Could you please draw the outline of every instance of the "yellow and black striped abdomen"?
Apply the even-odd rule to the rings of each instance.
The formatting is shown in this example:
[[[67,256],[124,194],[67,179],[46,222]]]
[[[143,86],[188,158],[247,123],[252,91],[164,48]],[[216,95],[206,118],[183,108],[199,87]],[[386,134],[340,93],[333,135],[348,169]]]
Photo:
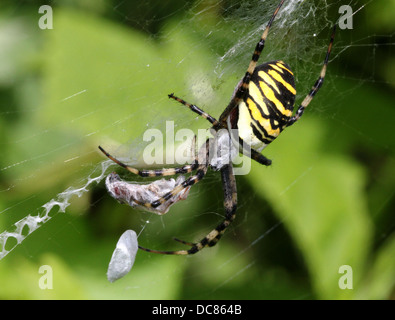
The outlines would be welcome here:
[[[257,66],[252,75],[248,93],[239,104],[237,109],[233,114],[230,122],[233,129],[238,129],[239,138],[256,150],[260,151],[268,144],[276,138],[286,126],[287,121],[292,115],[296,92],[293,73],[288,65],[281,61],[273,61]]]

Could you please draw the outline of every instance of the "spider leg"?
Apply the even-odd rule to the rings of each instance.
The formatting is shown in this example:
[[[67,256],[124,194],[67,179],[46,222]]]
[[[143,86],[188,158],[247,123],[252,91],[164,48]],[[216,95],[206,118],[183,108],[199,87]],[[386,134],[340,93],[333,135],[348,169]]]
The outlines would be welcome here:
[[[223,221],[214,229],[201,240],[197,243],[193,243],[177,239],[175,240],[184,244],[192,247],[188,250],[166,251],[161,251],[149,249],[139,246],[142,250],[154,253],[174,255],[183,255],[194,254],[198,252],[206,247],[211,247],[215,245],[220,239],[224,233],[227,227],[231,224],[234,219],[237,206],[237,193],[235,176],[233,174],[233,168],[231,164],[224,166],[221,170],[221,175],[222,181],[224,188],[224,197],[225,217]]]
[[[265,42],[271,26],[276,16],[282,5],[285,0],[281,0],[268,23],[262,35],[260,40],[256,46],[246,73],[241,82],[236,89],[230,102],[224,111],[219,118],[219,122],[225,126],[226,126],[226,121],[228,117],[231,112],[239,103],[243,98],[248,91],[251,77],[256,67],[259,58],[264,48]]]
[[[162,197],[150,203],[144,203],[136,201],[136,203],[142,206],[149,208],[155,208],[162,204],[168,200],[172,197],[176,195],[184,189],[197,183],[202,180],[206,173],[208,168],[208,164],[200,165],[197,171],[196,175],[190,177],[183,182],[183,183],[176,187],[171,191],[166,194]],[[155,250],[139,246],[139,249],[149,252],[153,253],[175,255],[185,255],[194,253],[194,247],[200,244],[195,244],[181,240],[175,238],[175,240],[184,244],[192,246],[192,248],[188,250],[164,251],[159,250]]]
[[[174,238],[172,239],[183,244],[187,245],[192,246],[196,245],[196,243],[189,242],[176,238]]]
[[[195,105],[191,104],[180,98],[173,95],[175,94],[172,93],[167,96],[172,99],[173,99],[186,106],[192,111],[196,113],[209,121],[213,126],[217,126],[219,123],[216,119]]]
[[[239,140],[239,144],[238,142],[239,148],[239,152],[249,157],[253,160],[263,165],[267,166],[271,165],[272,161],[266,157],[249,146],[248,146],[246,142],[244,142],[240,137]]]
[[[318,92],[322,85],[324,80],[328,63],[334,40],[336,28],[336,24],[335,23],[331,36],[330,43],[329,43],[325,59],[318,80],[317,80],[309,93],[302,102],[300,106],[298,108],[294,116],[290,118],[286,126],[290,126],[296,122],[302,116],[305,109],[309,104],[317,92]]]
[[[182,183],[164,195],[160,198],[152,202],[141,202],[133,199],[133,201],[137,203],[138,205],[147,207],[148,208],[156,208],[167,201],[171,198],[175,196],[179,193],[184,189],[188,187],[192,186],[202,180],[206,173],[208,168],[207,164],[203,165],[199,165],[196,174],[188,178]]]
[[[236,181],[235,177],[233,173],[233,167],[231,163],[225,166],[221,170],[221,175],[224,191],[224,199],[225,217],[223,221],[195,246],[198,251],[202,249],[206,246],[212,247],[218,242],[226,230],[226,229],[233,221],[235,219],[237,206],[237,192]]]
[[[100,146],[98,147],[100,151],[104,153],[107,157],[120,166],[134,174],[138,175],[142,177],[150,177],[167,176],[186,173],[189,173],[195,170],[199,167],[198,161],[196,158],[191,164],[180,167],[172,168],[167,168],[155,170],[141,170],[131,167],[127,165],[115,158],[107,152]]]

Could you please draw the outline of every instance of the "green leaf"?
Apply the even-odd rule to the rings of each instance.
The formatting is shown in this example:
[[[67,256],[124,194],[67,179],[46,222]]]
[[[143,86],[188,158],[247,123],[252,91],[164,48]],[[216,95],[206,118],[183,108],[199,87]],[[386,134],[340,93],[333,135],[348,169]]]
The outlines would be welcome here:
[[[78,279],[78,277],[62,259],[53,254],[46,254],[41,257],[40,262],[33,262],[23,258],[16,259],[10,264],[1,264],[1,281],[2,285],[0,291],[0,296],[4,299],[82,299],[87,298],[86,292]],[[43,265],[48,266],[50,269],[39,269]]]
[[[358,299],[387,299],[393,295],[395,284],[395,237],[393,234],[378,251],[372,264],[369,264],[369,268],[366,273],[363,284],[364,286],[357,296]]]
[[[253,170],[247,177],[261,196],[267,199],[287,228],[301,251],[312,279],[312,284],[318,297],[331,299],[352,297],[354,291],[341,290],[338,285],[338,281],[341,276],[338,272],[341,265],[349,265],[353,268],[354,276],[354,287],[361,278],[364,268],[364,261],[367,255],[371,238],[371,226],[364,197],[364,189],[365,175],[359,165],[341,154],[331,154],[328,149],[320,145],[325,129],[321,122],[310,119],[303,119],[297,125],[288,129],[276,143],[267,148],[266,154],[275,154],[272,168],[264,168],[254,165]]]

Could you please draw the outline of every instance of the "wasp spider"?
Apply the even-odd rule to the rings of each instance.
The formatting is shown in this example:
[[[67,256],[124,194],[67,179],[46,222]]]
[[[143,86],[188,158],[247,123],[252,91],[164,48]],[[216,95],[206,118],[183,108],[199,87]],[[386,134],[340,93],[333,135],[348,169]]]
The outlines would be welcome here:
[[[293,113],[296,92],[293,73],[290,67],[282,61],[272,61],[257,66],[257,62],[263,50],[271,25],[285,0],[281,0],[277,6],[260,39],[256,46],[247,70],[243,78],[236,87],[230,102],[217,120],[196,106],[187,102],[173,94],[169,94],[169,98],[174,99],[210,122],[215,133],[222,129],[232,131],[237,130],[238,134],[237,140],[239,152],[248,156],[259,163],[266,166],[270,165],[271,161],[261,154],[262,149],[272,142],[285,128],[290,126],[300,119],[304,111],[320,88],[323,83],[335,35],[336,25],[334,27],[320,74],[317,80],[294,114]],[[185,250],[163,251],[149,249],[139,246],[140,249],[153,253],[183,255],[194,254],[206,247],[214,246],[235,218],[237,203],[237,197],[236,182],[231,161],[220,168],[223,187],[225,215],[224,220],[201,240],[193,243],[174,239],[191,247]],[[148,208],[155,208],[172,198],[186,188],[190,187],[202,180],[211,165],[209,161],[209,139],[200,149],[199,154],[207,154],[203,161],[198,156],[191,164],[176,168],[169,168],[158,170],[140,170],[131,167],[121,162],[112,156],[99,146],[100,150],[110,159],[127,170],[143,177],[168,176],[196,171],[196,173],[162,197],[152,202],[143,203],[135,201],[138,205]]]

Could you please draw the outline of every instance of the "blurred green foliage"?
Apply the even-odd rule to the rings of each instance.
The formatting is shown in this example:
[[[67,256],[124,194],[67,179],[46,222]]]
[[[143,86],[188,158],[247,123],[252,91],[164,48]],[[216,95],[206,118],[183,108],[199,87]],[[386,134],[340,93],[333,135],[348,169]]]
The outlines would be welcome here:
[[[172,235],[187,240],[198,239],[218,223],[222,211],[222,192],[219,177],[212,173],[192,190],[188,200],[178,204],[163,218],[134,211],[117,203],[107,195],[104,185],[92,185],[90,191],[79,198],[73,197],[66,213],[53,213],[53,219],[31,235],[0,262],[0,299],[387,299],[394,298],[395,271],[394,202],[395,166],[394,160],[395,138],[393,132],[395,71],[394,45],[390,34],[394,31],[395,11],[387,10],[382,20],[383,1],[370,2],[355,18],[355,29],[338,33],[327,81],[301,122],[286,131],[265,153],[273,162],[273,167],[263,168],[254,163],[251,174],[237,177],[239,204],[237,220],[217,246],[189,258],[160,256],[139,252],[132,273],[112,284],[106,280],[105,272],[117,240],[124,230],[131,228],[137,230],[149,219],[141,238],[142,245],[158,249],[173,248]],[[98,143],[108,146],[138,142],[149,124],[164,128],[162,122],[176,118],[177,125],[194,129],[207,128],[207,123],[168,101],[167,94],[176,92],[215,116],[219,115],[244,69],[244,64],[229,77],[220,81],[212,71],[219,58],[234,42],[230,14],[224,29],[213,35],[215,42],[204,34],[228,13],[224,8],[239,2],[193,1],[146,1],[138,6],[134,2],[70,0],[54,5],[54,29],[43,31],[37,27],[39,1],[3,2],[0,7],[0,125],[2,152],[0,163],[0,225],[6,230],[25,215],[39,211],[41,206],[69,187],[82,185],[103,158],[96,150]],[[40,265],[51,265],[54,271],[54,289],[42,291],[38,286]],[[339,268],[349,264],[353,270],[353,290],[339,289]],[[298,79],[298,90],[302,93],[310,76],[302,73]],[[337,17],[337,5],[329,7],[328,16]],[[195,102],[188,91],[192,86],[200,100]],[[204,14],[201,19],[189,19],[191,12]],[[358,51],[362,43],[375,53],[368,51]],[[394,6],[395,1],[386,1],[386,6]]]

